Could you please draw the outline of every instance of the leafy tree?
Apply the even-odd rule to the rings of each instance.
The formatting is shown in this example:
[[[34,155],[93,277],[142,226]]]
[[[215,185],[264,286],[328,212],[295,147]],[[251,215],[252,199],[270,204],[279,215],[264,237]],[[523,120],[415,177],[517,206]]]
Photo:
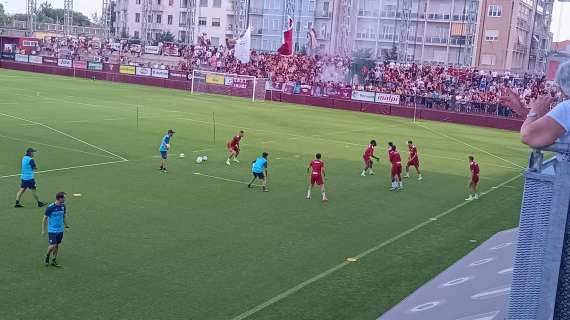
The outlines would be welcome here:
[[[8,22],[9,21],[9,17],[5,14],[4,8],[2,3],[0,3],[0,25],[2,25]]]
[[[168,32],[164,32],[157,37],[156,42],[174,42],[175,40],[175,38],[173,34],[169,31]]]

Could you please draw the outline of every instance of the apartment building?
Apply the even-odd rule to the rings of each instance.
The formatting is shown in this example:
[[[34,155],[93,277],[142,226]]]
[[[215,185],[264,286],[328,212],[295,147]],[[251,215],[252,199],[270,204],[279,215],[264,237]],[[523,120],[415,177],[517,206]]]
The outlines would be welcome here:
[[[477,0],[358,0],[356,10],[356,19],[354,45],[356,52],[360,55],[370,55],[375,58],[382,59],[390,56],[394,47],[398,55],[398,60],[409,62],[460,65],[471,65],[476,28],[476,20],[479,4]]]
[[[295,50],[301,51],[307,48],[307,33],[311,28],[315,28],[320,53],[357,55],[377,59],[387,58],[395,46],[399,54],[399,61],[425,63],[439,63],[463,65],[471,65],[473,61],[473,48],[475,43],[476,24],[479,0],[287,0],[250,0],[249,22],[253,27],[252,46],[259,50],[274,50],[279,47],[287,15],[291,15],[295,20]]]
[[[250,0],[248,14],[249,20],[249,24],[252,28],[252,48],[262,51],[275,51],[281,45],[283,32],[287,27],[287,17],[290,16],[294,19],[294,46],[296,52],[307,50],[308,39],[307,34],[313,27],[316,31],[317,38],[320,43],[320,50],[325,51],[328,47],[330,41],[334,0]]]
[[[480,16],[479,34],[475,65],[481,69],[492,70],[502,70],[520,73],[526,72],[537,73],[546,72],[547,56],[552,40],[550,28],[552,18],[553,0],[483,0],[483,7]]]
[[[195,43],[200,35],[206,33],[210,38],[212,44],[224,44],[226,38],[233,37],[232,25],[234,20],[231,0],[117,0],[116,9],[116,35],[122,37],[138,38],[145,42],[150,42],[163,32],[171,32],[177,41],[185,43]]]

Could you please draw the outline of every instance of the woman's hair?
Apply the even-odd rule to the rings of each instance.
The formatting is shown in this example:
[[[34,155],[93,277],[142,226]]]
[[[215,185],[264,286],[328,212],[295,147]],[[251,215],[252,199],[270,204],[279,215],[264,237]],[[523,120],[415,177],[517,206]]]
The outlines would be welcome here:
[[[569,98],[570,98],[570,61],[560,65],[557,72],[555,80],[557,84],[565,95]]]

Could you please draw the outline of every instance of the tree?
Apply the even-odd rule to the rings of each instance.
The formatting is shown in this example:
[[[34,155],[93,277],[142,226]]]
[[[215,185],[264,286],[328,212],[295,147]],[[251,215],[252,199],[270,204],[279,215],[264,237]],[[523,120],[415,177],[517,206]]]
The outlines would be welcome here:
[[[164,32],[157,37],[156,42],[174,42],[175,40],[174,36],[171,32],[167,31],[169,32]]]
[[[398,52],[396,46],[393,46],[390,52],[386,55],[386,59],[387,61],[391,61],[396,62],[398,59]]]

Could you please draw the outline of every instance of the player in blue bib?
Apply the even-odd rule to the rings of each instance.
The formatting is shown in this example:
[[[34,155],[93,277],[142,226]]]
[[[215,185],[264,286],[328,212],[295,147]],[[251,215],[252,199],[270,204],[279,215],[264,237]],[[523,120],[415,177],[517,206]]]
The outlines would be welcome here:
[[[263,152],[262,156],[258,158],[252,162],[252,171],[253,177],[251,181],[248,185],[248,188],[250,188],[255,180],[258,179],[262,180],[262,189],[265,193],[269,190],[267,188],[268,164],[268,159],[269,154],[267,152]]]
[[[69,227],[66,221],[65,192],[60,192],[56,194],[56,201],[48,206],[45,211],[42,223],[42,235],[44,235],[47,227],[48,237],[48,241],[49,243],[45,260],[45,265],[50,266],[50,256],[53,255],[51,266],[60,267],[56,260],[61,242],[63,238],[64,229]]]
[[[161,156],[161,160],[160,171],[164,173],[168,173],[167,167],[167,163],[168,153],[170,149],[171,145],[170,144],[171,139],[175,132],[171,128],[167,133],[162,139],[159,149]]]
[[[25,191],[28,189],[31,191],[37,203],[38,207],[42,207],[47,204],[39,200],[36,190],[36,183],[34,177],[35,172],[37,168],[36,164],[33,158],[34,154],[37,150],[32,148],[28,148],[25,155],[22,159],[21,166],[21,182],[19,191],[17,192],[15,208],[20,208],[24,206],[21,203],[21,199]]]

